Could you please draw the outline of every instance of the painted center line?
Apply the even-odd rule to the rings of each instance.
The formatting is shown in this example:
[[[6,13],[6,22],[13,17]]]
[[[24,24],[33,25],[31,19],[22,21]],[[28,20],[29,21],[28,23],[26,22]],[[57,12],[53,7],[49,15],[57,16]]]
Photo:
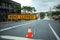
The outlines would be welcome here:
[[[49,22],[48,24],[51,29],[53,33],[57,39],[58,40],[60,40],[60,38],[59,37],[50,24]]]
[[[27,24],[30,24],[36,21],[31,21],[31,22],[23,24],[10,27],[6,28],[0,30],[0,32],[11,29],[21,26],[23,26]]]

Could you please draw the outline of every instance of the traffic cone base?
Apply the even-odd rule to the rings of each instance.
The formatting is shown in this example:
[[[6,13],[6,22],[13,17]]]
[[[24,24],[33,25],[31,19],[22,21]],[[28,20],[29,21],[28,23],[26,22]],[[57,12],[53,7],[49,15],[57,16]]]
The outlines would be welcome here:
[[[28,32],[26,36],[28,38],[32,38],[33,36],[34,35],[30,32]]]

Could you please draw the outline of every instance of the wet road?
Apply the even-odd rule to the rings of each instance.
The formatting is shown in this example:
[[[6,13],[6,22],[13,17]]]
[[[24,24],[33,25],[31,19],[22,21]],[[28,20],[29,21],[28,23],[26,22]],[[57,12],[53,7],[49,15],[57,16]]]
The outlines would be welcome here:
[[[28,30],[28,26],[32,26],[32,28],[33,38],[31,39],[36,39],[49,40],[60,40],[60,30],[59,32],[60,28],[60,23],[55,21],[47,20],[31,20],[33,21],[20,22],[13,23],[1,24],[0,29],[0,36],[4,35],[2,36],[8,35],[6,36],[11,36],[24,37],[25,39],[26,35],[26,34]],[[4,39],[0,37],[1,40],[6,40]]]

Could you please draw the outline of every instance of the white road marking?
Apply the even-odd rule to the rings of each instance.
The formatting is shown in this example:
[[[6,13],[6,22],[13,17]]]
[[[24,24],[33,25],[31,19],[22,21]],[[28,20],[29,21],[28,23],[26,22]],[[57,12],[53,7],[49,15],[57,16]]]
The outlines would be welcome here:
[[[41,39],[35,39],[27,38],[21,37],[13,36],[1,35],[0,38],[6,39],[15,40],[43,40]]]
[[[51,29],[53,33],[57,39],[58,40],[60,40],[60,38],[59,37],[50,24],[51,23],[48,24]]]
[[[34,28],[34,34],[35,36],[35,31],[36,31]]]
[[[34,36],[36,33],[36,27],[34,27]]]
[[[11,29],[21,26],[25,26],[24,25],[33,23],[34,21],[29,22],[31,23],[27,23],[23,24],[10,27],[6,28],[0,30],[0,32]]]

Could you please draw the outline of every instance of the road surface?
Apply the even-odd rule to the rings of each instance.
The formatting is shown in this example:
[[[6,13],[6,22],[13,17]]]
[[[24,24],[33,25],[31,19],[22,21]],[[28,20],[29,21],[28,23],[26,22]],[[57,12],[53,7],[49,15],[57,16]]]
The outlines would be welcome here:
[[[16,37],[24,39],[23,38],[27,39],[26,38],[26,35],[28,30],[28,26],[32,26],[33,39],[32,37],[31,40],[60,40],[60,23],[55,21],[47,20],[30,20],[32,21],[20,22],[13,22],[15,23],[10,22],[12,23],[0,24],[0,40],[5,40],[16,39]],[[27,40],[29,40],[28,38]],[[15,37],[15,38],[14,39],[14,37]]]

